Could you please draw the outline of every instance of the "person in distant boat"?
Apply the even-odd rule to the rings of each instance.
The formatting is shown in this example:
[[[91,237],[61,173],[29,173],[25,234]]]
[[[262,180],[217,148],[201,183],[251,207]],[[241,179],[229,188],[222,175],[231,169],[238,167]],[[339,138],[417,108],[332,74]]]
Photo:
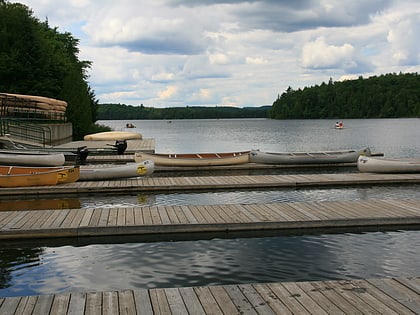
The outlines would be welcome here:
[[[339,128],[343,128],[343,123],[341,120],[339,123]]]
[[[338,120],[335,124],[335,127],[338,128],[339,128],[339,124]]]

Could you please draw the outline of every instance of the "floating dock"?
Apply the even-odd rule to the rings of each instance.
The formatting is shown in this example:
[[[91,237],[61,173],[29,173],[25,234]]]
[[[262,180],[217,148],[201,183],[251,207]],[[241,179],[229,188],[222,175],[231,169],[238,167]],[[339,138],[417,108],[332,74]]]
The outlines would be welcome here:
[[[22,239],[71,237],[73,238],[111,236],[126,236],[165,235],[199,233],[210,233],[256,231],[268,231],[276,230],[280,232],[330,230],[356,230],[395,228],[418,228],[420,224],[420,200],[369,200],[365,201],[298,202],[259,204],[236,204],[128,207],[39,210],[0,211],[0,239],[17,240]]]
[[[79,314],[83,315],[98,314],[112,314],[116,315],[131,314],[192,314],[196,315],[215,314],[354,314],[420,314],[420,277],[412,278],[399,278],[356,280],[270,283],[252,284],[241,284],[221,286],[146,289],[115,291],[65,293],[50,295],[0,298],[0,314],[24,314],[61,315]]]
[[[116,180],[93,181],[79,182],[50,186],[34,187],[2,188],[0,191],[0,197],[6,197],[33,196],[37,197],[44,196],[59,196],[75,194],[94,193],[114,193],[160,192],[211,190],[248,189],[269,189],[280,188],[339,187],[350,186],[396,184],[420,184],[420,174],[382,174],[360,173],[346,173],[344,174],[264,175],[223,176],[163,177],[141,177]]]

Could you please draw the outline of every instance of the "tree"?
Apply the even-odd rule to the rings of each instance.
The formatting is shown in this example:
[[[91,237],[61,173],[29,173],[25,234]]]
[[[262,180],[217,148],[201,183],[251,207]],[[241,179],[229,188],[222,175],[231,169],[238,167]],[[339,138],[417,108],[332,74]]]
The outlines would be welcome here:
[[[74,139],[80,139],[88,132],[96,119],[97,103],[94,92],[89,88],[87,71],[91,66],[91,62],[78,60],[79,47],[79,40],[75,38],[69,33],[59,33],[57,29],[49,26],[47,21],[41,22],[33,16],[33,12],[27,6],[17,3],[10,3],[4,0],[0,0],[0,91],[11,93],[37,95],[60,99],[68,102],[67,113],[68,121],[72,122]]]

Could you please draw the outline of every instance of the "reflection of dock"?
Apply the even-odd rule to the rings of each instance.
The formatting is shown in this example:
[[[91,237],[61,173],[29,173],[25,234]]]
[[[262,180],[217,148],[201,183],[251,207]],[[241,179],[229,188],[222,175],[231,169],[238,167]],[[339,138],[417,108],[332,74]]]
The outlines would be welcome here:
[[[29,314],[96,314],[277,314],[418,314],[420,307],[419,291],[420,278],[391,278],[383,279],[333,281],[295,282],[252,284],[243,284],[220,286],[145,289],[116,291],[77,293],[69,293],[24,297],[0,298],[0,314],[22,314],[24,309]]]

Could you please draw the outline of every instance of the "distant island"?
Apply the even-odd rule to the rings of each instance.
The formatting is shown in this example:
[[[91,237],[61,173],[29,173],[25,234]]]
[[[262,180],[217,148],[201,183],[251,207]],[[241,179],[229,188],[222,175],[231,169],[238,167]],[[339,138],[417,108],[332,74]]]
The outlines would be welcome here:
[[[373,118],[405,118],[420,117],[420,77],[417,73],[405,74],[400,73],[369,77],[367,80],[361,77],[355,80],[348,80],[340,82],[333,82],[331,78],[328,83],[324,83],[313,87],[295,90],[290,87],[272,104],[271,118],[278,119],[326,119]]]
[[[146,107],[142,105],[138,106],[119,104],[99,104],[97,112],[97,116],[98,120],[157,120],[188,119],[211,119],[234,118],[268,118],[271,106],[250,107],[240,108],[224,106],[211,107],[199,106],[176,107],[170,108],[162,108]]]
[[[166,108],[145,107],[143,103],[139,106],[120,104],[99,104],[97,110],[97,120],[114,120],[185,119],[218,119],[251,118],[294,119],[339,119],[362,118],[407,118],[420,117],[420,76],[416,73],[404,74],[400,73],[369,77],[365,80],[362,76],[355,80],[348,80],[334,83],[331,78],[328,83],[294,90],[291,86],[275,100],[272,105],[239,108],[226,106],[209,107],[203,106],[193,106]]]

